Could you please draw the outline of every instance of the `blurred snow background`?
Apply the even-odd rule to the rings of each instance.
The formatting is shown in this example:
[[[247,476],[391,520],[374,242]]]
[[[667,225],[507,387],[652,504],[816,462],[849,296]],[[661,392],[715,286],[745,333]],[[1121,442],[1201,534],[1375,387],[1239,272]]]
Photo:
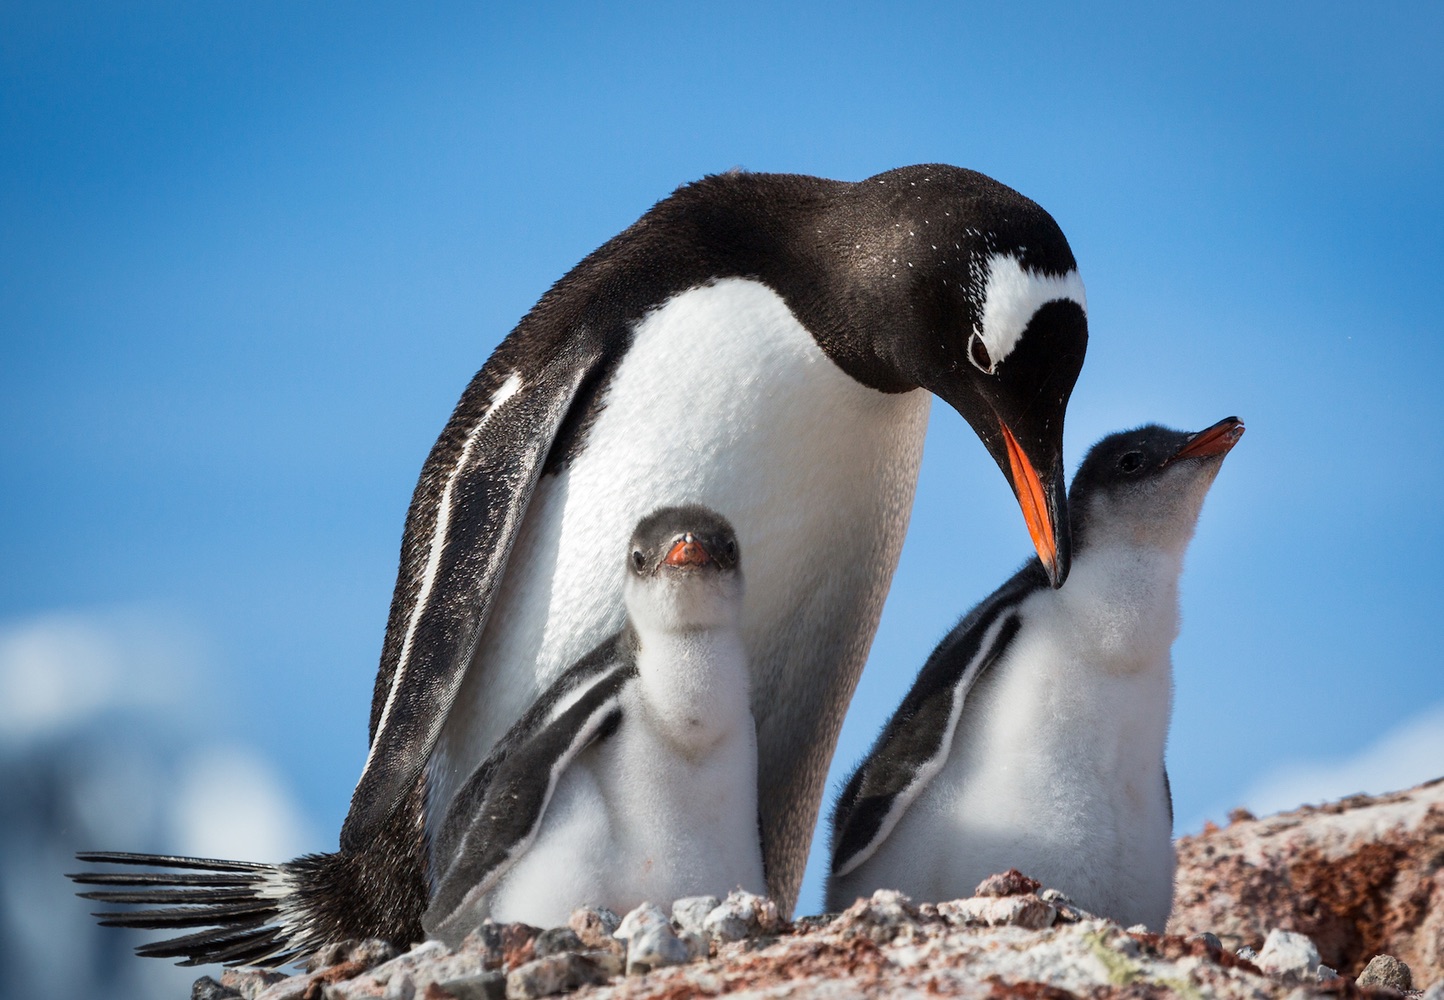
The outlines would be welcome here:
[[[208,686],[213,667],[205,639],[183,623],[156,612],[128,609],[51,614],[0,625],[0,847],[0,994],[18,997],[183,997],[200,971],[132,957],[131,948],[156,935],[99,927],[89,913],[99,906],[74,897],[75,887],[62,874],[82,868],[72,857],[77,850],[126,850],[279,861],[322,847],[322,841],[272,764],[244,741],[238,721],[225,712]]]

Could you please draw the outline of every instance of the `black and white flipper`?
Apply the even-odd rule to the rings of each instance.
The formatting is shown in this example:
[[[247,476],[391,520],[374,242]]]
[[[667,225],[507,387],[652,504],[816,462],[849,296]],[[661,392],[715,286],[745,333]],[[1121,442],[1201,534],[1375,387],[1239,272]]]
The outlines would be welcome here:
[[[969,692],[980,678],[1005,653],[1020,627],[1016,607],[1022,597],[1049,585],[1040,565],[1032,562],[982,604],[969,613],[930,656],[915,683],[865,759],[849,779],[835,807],[832,822],[833,878],[846,876],[868,860],[926,786],[944,766]]]
[[[576,394],[603,353],[603,345],[583,328],[555,347],[555,355],[538,364],[534,356],[515,366],[503,350],[494,355],[468,388],[426,464],[409,512],[402,564],[373,705],[371,744],[341,837],[342,850],[364,843],[394,810],[421,774],[483,630],[515,537],[548,454]]]
[[[519,722],[457,795],[443,830],[444,855],[453,861],[439,877],[428,913],[449,916],[471,900],[487,896],[514,862],[534,843],[559,780],[578,754],[611,734],[621,721],[620,690],[637,675],[634,661],[622,651],[627,636],[616,636],[595,651],[549,691],[539,707]],[[433,934],[445,924],[437,920]]]

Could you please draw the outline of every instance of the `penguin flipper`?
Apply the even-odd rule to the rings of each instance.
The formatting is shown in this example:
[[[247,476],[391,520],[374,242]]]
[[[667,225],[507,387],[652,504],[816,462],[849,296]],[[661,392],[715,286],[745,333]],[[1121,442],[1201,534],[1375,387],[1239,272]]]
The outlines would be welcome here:
[[[833,811],[831,875],[835,878],[848,875],[872,856],[913,802],[946,763],[967,696],[984,672],[1004,654],[1021,626],[1016,603],[1030,591],[1047,585],[1041,565],[1033,561],[970,613],[953,630],[930,655],[913,686],[867,756],[848,781]]]
[[[469,902],[487,893],[535,840],[561,775],[583,750],[609,735],[621,721],[620,693],[624,685],[635,677],[635,667],[615,657],[616,637],[596,649],[556,682],[495,748],[454,799],[442,828],[443,844],[450,840],[455,846],[436,856],[453,859],[438,881],[422,923],[430,936],[438,936],[450,922],[466,919]]]
[[[600,339],[580,330],[572,337],[529,354],[513,334],[492,356],[470,384],[426,462],[409,508],[398,576],[372,704],[370,749],[341,834],[341,849],[362,850],[417,781],[436,742],[482,632],[514,542],[550,449],[585,384],[593,377],[604,354]]]

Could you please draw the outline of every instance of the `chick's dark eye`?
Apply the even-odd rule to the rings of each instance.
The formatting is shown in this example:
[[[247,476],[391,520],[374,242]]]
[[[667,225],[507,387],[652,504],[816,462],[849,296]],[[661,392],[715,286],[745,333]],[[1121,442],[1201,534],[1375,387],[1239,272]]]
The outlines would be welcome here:
[[[1128,452],[1121,457],[1118,464],[1119,469],[1125,473],[1132,473],[1137,471],[1143,466],[1143,458],[1140,452]]]
[[[969,343],[969,355],[973,364],[983,372],[991,374],[993,370],[993,363],[986,346],[979,335],[975,333],[971,336]]]
[[[728,540],[725,544],[725,550],[728,556],[735,556],[736,552],[736,543],[732,540]]]
[[[639,549],[635,549],[631,554],[631,561],[634,568],[640,570],[643,568],[645,561],[644,553]]]

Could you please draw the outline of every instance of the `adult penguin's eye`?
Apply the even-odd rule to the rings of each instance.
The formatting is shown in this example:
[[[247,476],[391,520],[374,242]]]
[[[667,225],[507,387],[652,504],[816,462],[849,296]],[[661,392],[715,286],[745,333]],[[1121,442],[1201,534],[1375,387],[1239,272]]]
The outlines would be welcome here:
[[[631,555],[631,561],[634,568],[639,571],[643,569],[645,562],[645,557],[643,552],[639,549],[634,549]]]
[[[994,374],[994,365],[986,346],[980,336],[976,332],[971,335],[968,351],[970,360],[980,370],[988,374]]]
[[[1121,457],[1118,464],[1120,470],[1126,473],[1132,473],[1137,471],[1143,466],[1143,458],[1141,452],[1128,452]]]

